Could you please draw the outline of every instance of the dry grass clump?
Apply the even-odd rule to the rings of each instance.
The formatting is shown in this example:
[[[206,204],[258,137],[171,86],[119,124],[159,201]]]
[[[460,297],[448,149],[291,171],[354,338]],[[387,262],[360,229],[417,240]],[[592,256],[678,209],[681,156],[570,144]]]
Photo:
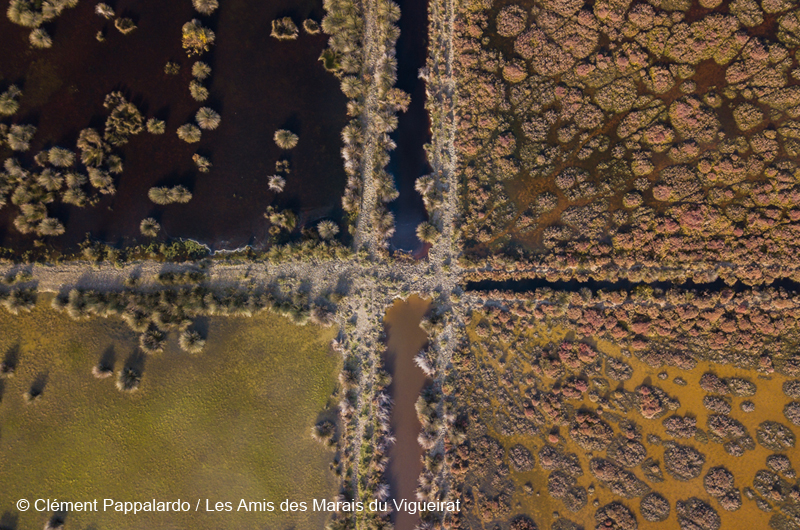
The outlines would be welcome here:
[[[204,15],[209,15],[213,13],[219,6],[218,0],[192,0],[193,5],[196,11]]]
[[[329,447],[334,447],[336,443],[335,436],[336,438],[336,424],[329,420],[325,420],[316,424],[312,429],[312,437],[317,441]]]
[[[31,31],[29,36],[29,40],[32,47],[37,48],[44,49],[52,47],[52,39],[44,28],[38,28]]]
[[[181,332],[179,336],[179,346],[184,351],[191,354],[198,354],[202,352],[206,342],[198,332],[194,330],[186,329]]]
[[[220,115],[215,111],[208,107],[201,107],[196,114],[196,121],[201,129],[210,130],[214,130],[219,126],[221,119]]]
[[[303,23],[303,27],[305,32],[311,35],[315,35],[320,33],[321,27],[319,23],[312,19],[306,19]]]
[[[181,126],[177,129],[177,134],[180,139],[188,143],[195,143],[200,141],[202,134],[200,128],[190,123],[188,123]]]
[[[140,226],[140,231],[142,235],[149,237],[157,237],[158,234],[161,228],[159,223],[153,218],[146,218],[141,221]]]
[[[209,51],[215,42],[215,34],[211,29],[204,27],[198,19],[193,19],[182,26],[182,45],[189,56],[196,55],[200,55],[205,52]]]
[[[274,133],[274,140],[277,146],[281,148],[286,150],[294,148],[297,144],[300,138],[295,134],[288,130],[280,129]]]
[[[0,96],[0,116],[11,116],[17,112],[19,108],[19,99],[22,95],[22,91],[15,85],[10,85]]]
[[[209,160],[198,153],[195,153],[192,158],[193,161],[198,169],[202,173],[206,173],[210,171],[212,164]]]
[[[137,27],[133,20],[129,18],[116,18],[114,24],[115,28],[124,35],[126,35],[134,31]]]
[[[285,17],[280,19],[276,19],[272,21],[272,27],[270,35],[279,40],[292,40],[296,39],[299,33],[297,26],[290,17]]]
[[[269,206],[263,216],[268,219],[273,226],[270,229],[271,233],[277,233],[281,230],[285,230],[289,232],[293,231],[297,223],[297,216],[291,210],[279,210],[272,206]]]
[[[76,159],[75,153],[67,149],[59,147],[52,147],[47,153],[48,162],[56,167],[63,168],[72,167]]]
[[[285,187],[286,181],[283,177],[277,175],[271,175],[268,180],[268,186],[270,190],[276,193],[282,193]]]
[[[434,224],[426,221],[417,226],[416,233],[419,240],[425,243],[432,244],[437,242],[441,234]]]
[[[329,240],[335,238],[340,231],[338,225],[332,221],[328,220],[324,220],[318,223],[317,228],[318,233],[321,239],[325,240]]]
[[[164,73],[168,75],[177,75],[180,71],[180,65],[177,63],[170,61],[168,61],[165,65],[164,69]]]
[[[96,4],[95,9],[95,13],[100,16],[106,19],[111,19],[115,17],[115,13],[113,9],[110,5],[101,2],[101,3]]]
[[[192,67],[192,76],[199,80],[203,80],[209,77],[211,73],[211,67],[206,63],[202,61],[196,61]]]
[[[189,83],[189,90],[192,98],[196,101],[200,102],[204,101],[208,98],[209,94],[208,89],[204,86],[198,80],[194,79]]]
[[[125,366],[120,371],[116,383],[118,390],[125,392],[132,392],[137,391],[141,383],[142,375],[136,368],[129,366]]]
[[[146,128],[149,133],[156,135],[160,135],[165,133],[165,122],[156,118],[150,118],[146,123]]]

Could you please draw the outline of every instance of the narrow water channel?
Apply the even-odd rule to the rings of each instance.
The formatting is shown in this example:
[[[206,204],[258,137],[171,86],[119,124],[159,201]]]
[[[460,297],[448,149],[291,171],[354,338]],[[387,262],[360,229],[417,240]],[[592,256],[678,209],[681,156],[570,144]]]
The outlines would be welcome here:
[[[387,368],[393,379],[389,389],[394,402],[391,418],[391,425],[397,441],[389,453],[390,461],[388,472],[391,497],[399,502],[404,499],[414,502],[418,478],[422,470],[422,449],[417,440],[421,427],[416,414],[415,404],[427,380],[422,370],[415,365],[413,360],[416,355],[427,343],[427,335],[420,325],[422,319],[430,307],[430,301],[413,295],[407,301],[397,300],[387,312],[384,321],[388,339],[385,361]],[[418,521],[418,516],[405,513],[397,513],[394,520],[395,530],[412,530]]]
[[[389,170],[394,176],[399,195],[390,207],[395,216],[396,231],[390,243],[394,249],[417,252],[424,247],[416,236],[416,228],[427,216],[422,199],[414,187],[415,180],[431,171],[422,145],[430,141],[430,123],[425,107],[425,83],[418,75],[420,69],[425,66],[427,54],[427,0],[396,0],[402,10],[399,22],[400,34],[396,48],[398,64],[398,77],[396,86],[410,94],[411,102],[407,111],[398,115],[398,129],[392,134],[397,147],[392,153]]]

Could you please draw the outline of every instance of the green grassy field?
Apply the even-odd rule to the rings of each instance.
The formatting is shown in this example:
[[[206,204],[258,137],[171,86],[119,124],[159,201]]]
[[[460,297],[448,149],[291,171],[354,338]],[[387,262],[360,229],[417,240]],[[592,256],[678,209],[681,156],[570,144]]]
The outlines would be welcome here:
[[[32,313],[18,316],[0,313],[0,357],[18,350],[17,366],[13,377],[4,380],[0,408],[0,527],[13,522],[17,528],[42,528],[51,513],[16,510],[17,499],[52,499],[76,501],[110,498],[122,501],[189,501],[191,513],[145,513],[127,516],[111,512],[67,514],[66,527],[97,530],[152,528],[321,528],[326,515],[313,512],[286,514],[278,512],[281,500],[309,500],[336,495],[335,477],[328,467],[334,454],[310,438],[310,430],[325,407],[334,386],[339,361],[328,345],[335,331],[309,326],[297,327],[284,318],[267,313],[252,317],[213,317],[208,320],[208,343],[203,354],[192,356],[180,351],[173,335],[164,354],[146,357],[141,388],[132,394],[122,393],[115,388],[116,373],[135,350],[136,336],[118,319],[76,322],[53,310],[44,299]],[[94,379],[90,370],[110,348],[116,357],[114,378]],[[275,501],[276,512],[236,512],[239,499]],[[197,499],[232,503],[234,512],[195,513]],[[31,404],[22,397],[35,380],[46,380],[42,396]]]

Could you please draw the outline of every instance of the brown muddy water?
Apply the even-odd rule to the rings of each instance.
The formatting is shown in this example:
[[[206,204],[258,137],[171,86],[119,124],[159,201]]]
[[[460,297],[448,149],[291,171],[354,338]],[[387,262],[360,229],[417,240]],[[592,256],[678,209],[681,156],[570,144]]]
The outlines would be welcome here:
[[[388,469],[391,497],[399,502],[405,499],[412,501],[416,500],[415,492],[420,474],[423,468],[421,459],[423,452],[417,440],[421,426],[416,414],[415,404],[423,388],[428,380],[422,370],[415,365],[413,360],[416,355],[427,343],[427,335],[420,325],[422,319],[430,308],[430,300],[413,295],[406,300],[397,300],[387,312],[384,321],[388,339],[385,360],[386,367],[393,378],[389,390],[394,402],[391,417],[391,426],[396,438],[396,442],[389,451],[390,463]],[[394,515],[395,530],[412,530],[418,520],[418,516],[405,513],[398,513]]]
[[[140,242],[139,222],[150,215],[161,223],[165,236],[196,239],[216,249],[267,245],[267,223],[262,214],[269,204],[298,211],[301,223],[314,224],[323,217],[340,219],[345,176],[340,156],[340,132],[346,123],[346,100],[335,77],[324,70],[318,58],[326,43],[326,35],[307,35],[301,28],[298,40],[281,42],[269,36],[271,20],[290,15],[299,27],[307,17],[320,21],[324,13],[321,0],[274,0],[267,2],[227,1],[209,18],[194,12],[191,1],[122,0],[112,3],[117,15],[133,18],[138,28],[125,37],[93,11],[96,2],[82,2],[45,27],[54,40],[51,50],[30,50],[27,30],[0,16],[0,90],[15,82],[23,91],[20,111],[6,123],[31,123],[39,128],[29,151],[19,158],[28,166],[33,166],[32,157],[41,149],[57,145],[74,149],[79,130],[90,126],[102,130],[106,112],[102,105],[105,94],[121,89],[146,116],[166,120],[166,133],[159,137],[143,132],[119,150],[124,160],[124,172],[116,179],[117,195],[103,198],[96,207],[83,209],[53,204],[50,209],[65,225],[67,233],[51,242],[59,248],[72,248],[88,234],[110,244],[122,245]],[[216,45],[201,58],[212,67],[211,77],[204,82],[211,94],[203,104],[191,99],[188,88],[195,57],[189,58],[181,47],[181,26],[195,17],[216,32]],[[204,131],[200,143],[188,144],[177,138],[176,127],[193,120],[198,108],[208,105],[222,114],[218,130]],[[185,184],[195,196],[188,204],[157,206],[146,197],[150,186]],[[11,225],[16,208],[0,209],[0,245],[21,250],[32,246],[32,238],[21,236]],[[282,158],[290,159],[291,169],[284,193],[276,194],[268,190],[267,177],[275,172],[275,162]],[[278,149],[271,136],[279,128],[289,128],[301,137],[296,148],[286,153]],[[210,173],[199,173],[190,159],[196,151],[212,160]],[[174,77],[163,73],[166,61],[179,62],[182,71]],[[106,41],[99,43],[94,35],[103,29]],[[0,148],[0,160],[13,154]]]

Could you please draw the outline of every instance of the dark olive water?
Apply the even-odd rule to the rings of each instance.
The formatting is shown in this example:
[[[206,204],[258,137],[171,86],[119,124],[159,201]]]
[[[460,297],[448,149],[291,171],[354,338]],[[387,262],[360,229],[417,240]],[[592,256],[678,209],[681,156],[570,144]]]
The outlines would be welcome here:
[[[389,390],[394,402],[391,418],[391,425],[397,441],[390,451],[390,463],[388,469],[391,497],[399,502],[403,499],[416,501],[415,493],[422,467],[422,449],[417,440],[421,426],[416,414],[415,404],[427,380],[425,374],[413,362],[414,357],[427,342],[427,334],[419,325],[430,306],[430,300],[426,300],[413,295],[407,301],[397,300],[387,312],[384,321],[388,338],[387,350],[385,361],[392,380]],[[395,514],[395,530],[412,530],[418,521],[418,516],[402,512]]]
[[[322,217],[340,218],[345,177],[339,153],[341,145],[339,134],[346,122],[345,100],[335,77],[325,71],[317,59],[327,41],[324,35],[309,36],[301,30],[297,41],[280,42],[269,36],[270,20],[290,15],[299,26],[305,18],[322,19],[322,0],[273,0],[268,2],[226,1],[212,17],[203,17],[193,11],[191,1],[121,0],[112,4],[118,14],[134,18],[139,28],[124,37],[111,24],[93,13],[95,2],[81,2],[47,27],[55,42],[50,50],[29,50],[28,31],[0,16],[0,89],[13,82],[22,87],[21,111],[11,121],[34,124],[39,128],[30,152],[22,157],[27,163],[38,150],[55,145],[74,148],[78,132],[87,125],[102,129],[106,113],[101,104],[106,93],[122,89],[146,115],[166,119],[167,131],[162,137],[141,133],[121,149],[126,169],[116,182],[117,195],[104,198],[96,208],[80,209],[63,205],[51,210],[66,224],[66,233],[52,242],[60,247],[74,247],[89,232],[93,237],[115,244],[140,242],[139,221],[148,215],[159,219],[167,236],[197,239],[216,249],[266,245],[268,224],[261,214],[270,203],[299,211],[301,222],[313,224]],[[211,64],[210,98],[201,104],[191,99],[188,89],[193,61],[181,48],[181,25],[197,17],[216,32],[216,46],[201,59]],[[267,189],[267,177],[275,172],[275,162],[283,155],[271,138],[278,128],[290,128],[300,136],[299,145],[288,154],[292,168],[284,193],[277,195]],[[177,138],[176,128],[189,121],[203,104],[218,110],[223,118],[218,130],[204,132],[200,143],[189,145]],[[151,186],[185,184],[195,197],[186,205],[155,206],[146,196]],[[10,224],[16,210],[8,207],[0,209],[0,245],[21,249],[31,245],[31,239],[19,235]],[[196,151],[211,159],[213,166],[209,173],[198,173],[190,158]],[[176,61],[183,67],[176,77],[162,73],[166,61]],[[107,39],[102,44],[95,40],[96,31],[105,28]]]
[[[388,170],[394,175],[399,197],[390,205],[396,221],[396,231],[391,240],[392,248],[416,252],[423,250],[423,245],[416,236],[416,226],[427,218],[422,198],[413,186],[417,178],[430,172],[423,145],[430,140],[430,123],[425,107],[425,83],[418,75],[419,70],[425,66],[427,54],[427,0],[397,0],[402,12],[399,22],[400,34],[397,44],[398,76],[397,86],[411,95],[411,102],[407,112],[399,114],[398,129],[392,134],[397,146],[392,155]]]

